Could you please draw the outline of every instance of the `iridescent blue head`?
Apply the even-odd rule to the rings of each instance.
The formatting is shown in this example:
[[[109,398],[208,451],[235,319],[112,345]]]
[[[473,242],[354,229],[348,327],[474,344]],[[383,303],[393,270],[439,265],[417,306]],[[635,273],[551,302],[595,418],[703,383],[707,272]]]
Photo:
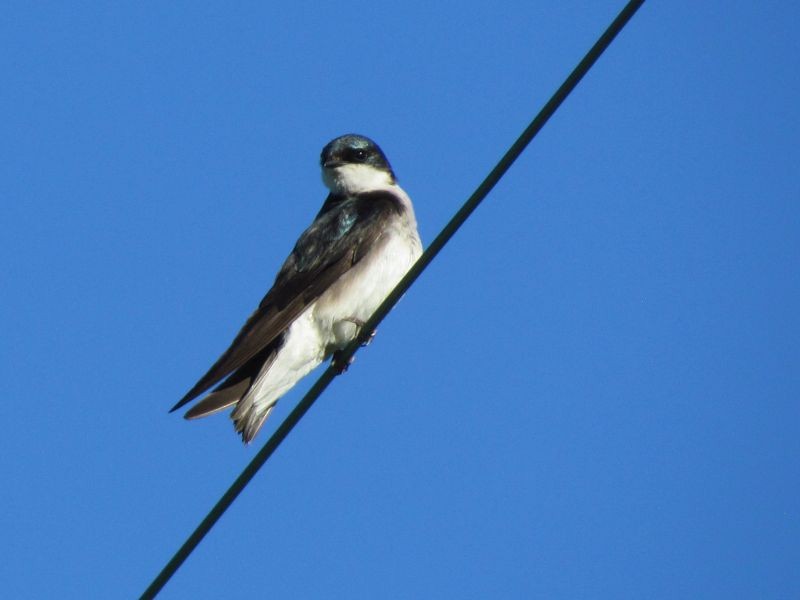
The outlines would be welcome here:
[[[353,193],[395,185],[395,175],[385,155],[375,142],[363,135],[349,134],[334,139],[323,148],[320,159],[325,183],[333,193]]]

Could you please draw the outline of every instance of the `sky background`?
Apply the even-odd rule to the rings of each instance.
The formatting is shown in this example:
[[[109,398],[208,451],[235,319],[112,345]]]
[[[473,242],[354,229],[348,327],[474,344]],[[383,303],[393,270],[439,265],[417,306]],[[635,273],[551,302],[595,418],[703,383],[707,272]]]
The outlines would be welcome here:
[[[649,1],[470,220],[390,315],[345,377],[338,378],[162,592],[164,598],[800,598],[800,45],[797,2]],[[7,598],[129,598],[139,596],[322,370],[285,395],[252,447],[243,447],[224,415],[190,423],[167,411],[222,352],[273,281],[275,273],[325,197],[317,166],[320,148],[347,131],[369,135],[381,145],[415,204],[423,242],[429,243],[621,9],[621,1],[285,3],[243,2],[5,3],[0,26],[0,271],[2,275],[0,447],[0,595]]]

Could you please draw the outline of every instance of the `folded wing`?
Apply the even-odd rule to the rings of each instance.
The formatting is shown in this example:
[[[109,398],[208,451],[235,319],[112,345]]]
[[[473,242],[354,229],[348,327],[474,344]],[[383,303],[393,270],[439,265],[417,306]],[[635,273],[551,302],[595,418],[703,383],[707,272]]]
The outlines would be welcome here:
[[[387,223],[403,211],[402,204],[396,196],[389,191],[380,190],[346,197],[330,196],[314,223],[302,234],[277,276],[273,286],[239,332],[229,347],[208,371],[170,411],[174,411],[190,402],[227,377],[226,381],[187,414],[187,418],[203,416],[235,404],[246,392],[256,375],[281,347],[284,332],[298,316],[344,274],[363,258],[384,230]]]

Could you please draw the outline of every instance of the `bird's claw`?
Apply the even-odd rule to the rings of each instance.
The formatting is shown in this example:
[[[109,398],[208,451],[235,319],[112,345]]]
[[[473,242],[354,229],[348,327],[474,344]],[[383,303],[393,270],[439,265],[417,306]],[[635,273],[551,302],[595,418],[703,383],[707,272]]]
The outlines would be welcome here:
[[[333,353],[332,360],[332,365],[336,370],[338,375],[345,373],[355,360],[355,355],[351,356],[346,360],[342,359],[343,352],[342,350],[338,350]],[[345,320],[354,324],[357,328],[357,336],[365,324],[365,322],[355,317],[351,317],[343,320]],[[374,329],[365,340],[361,342],[361,346],[364,347],[370,344],[378,331]]]
[[[377,329],[374,329],[365,340],[361,342],[361,346],[364,347],[368,346],[372,341],[376,335],[377,333]]]
[[[341,375],[347,371],[350,365],[352,365],[355,360],[355,356],[351,356],[346,360],[342,359],[343,351],[339,350],[333,353],[332,361],[332,365],[337,372],[337,375]]]
[[[357,328],[357,335],[359,335],[365,324],[364,321],[355,317],[352,317],[345,319],[345,320],[354,324]],[[361,346],[364,347],[368,346],[371,343],[377,332],[375,328],[369,335],[365,340],[361,342]]]

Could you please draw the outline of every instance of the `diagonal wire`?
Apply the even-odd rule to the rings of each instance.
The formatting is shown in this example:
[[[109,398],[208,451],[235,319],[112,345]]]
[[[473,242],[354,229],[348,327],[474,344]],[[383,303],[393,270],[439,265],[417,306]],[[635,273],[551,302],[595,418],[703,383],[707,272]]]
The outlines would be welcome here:
[[[488,194],[580,81],[641,6],[645,0],[631,0],[622,10],[480,185],[449,222],[362,328],[357,336],[337,357],[338,364],[348,364],[360,346],[383,319]],[[331,364],[324,372],[198,526],[141,596],[142,600],[154,598],[228,508],[340,371]]]

